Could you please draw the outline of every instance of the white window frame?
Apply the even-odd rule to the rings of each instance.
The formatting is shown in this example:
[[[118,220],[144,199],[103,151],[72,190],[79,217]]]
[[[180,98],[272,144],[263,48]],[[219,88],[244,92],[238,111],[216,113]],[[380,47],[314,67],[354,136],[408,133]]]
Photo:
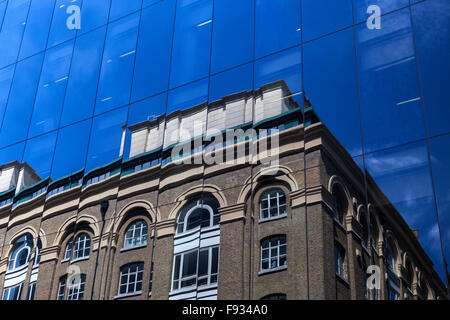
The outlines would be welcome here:
[[[201,199],[197,201],[197,204],[187,211],[187,212],[182,223],[183,223],[183,231],[177,234],[181,234],[194,229],[191,229],[187,230],[187,222],[189,217],[194,211],[199,209],[202,210],[206,210],[209,212],[210,216],[210,223],[208,227],[212,227],[214,224],[214,210],[208,205],[204,204],[202,200]]]
[[[125,232],[124,240],[124,244],[123,246],[125,249],[148,245],[147,244],[148,232],[148,226],[145,220],[141,219],[134,221],[128,226],[128,227]],[[128,234],[131,230],[132,234],[131,237],[128,237]],[[140,222],[140,226],[138,228],[137,226]],[[131,244],[127,241],[131,240]],[[136,242],[136,240],[139,240],[139,243]],[[144,228],[145,230],[145,235],[144,232]]]
[[[65,252],[64,256],[63,261],[70,260],[72,255],[73,247],[73,239],[70,239],[67,243],[66,245]]]
[[[118,295],[117,297],[131,295],[138,294],[142,293],[143,281],[144,262],[138,262],[136,263],[131,263],[121,267],[120,272],[119,278]],[[121,286],[126,286],[126,292],[121,293]],[[133,291],[128,291],[130,283],[132,284],[134,289]],[[136,264],[136,271],[131,272],[131,267]],[[126,282],[122,284],[122,277],[126,274]],[[133,282],[130,281],[130,277],[134,275],[135,281]],[[142,284],[141,285],[141,289],[137,290],[138,283]],[[138,280],[139,273],[142,279]],[[126,268],[126,272],[123,271],[124,268]]]
[[[73,249],[73,261],[89,258],[91,246],[91,240],[90,236],[86,233],[80,233],[76,238],[74,242]],[[87,249],[88,251],[87,255],[84,254]],[[80,239],[84,236],[85,236],[82,240]],[[82,243],[82,248],[81,246]]]
[[[78,283],[72,284],[69,283],[68,288],[68,300],[83,300],[85,288],[86,280],[86,275],[82,273],[79,277],[80,281]],[[72,278],[77,279],[77,276]]]
[[[14,286],[10,287],[4,289],[2,299],[6,301],[10,301],[14,300],[9,298],[11,298],[11,295],[12,289],[18,288],[17,298],[19,298],[16,300],[20,300],[21,292],[22,294],[23,284],[24,284],[22,281],[21,283]],[[5,300],[5,293],[7,294],[7,298]]]
[[[24,266],[28,264],[30,259],[31,248],[27,245],[24,246],[16,251],[14,251],[9,262],[8,269],[8,271],[14,271],[19,269]],[[27,255],[26,262],[23,264],[19,266],[16,266],[17,260],[18,262],[17,258],[23,250],[27,250]]]
[[[266,238],[261,241],[260,248],[260,272],[267,272],[283,268],[287,266],[287,239],[285,235],[277,235]],[[273,238],[278,238],[276,246],[272,246],[271,242]],[[263,259],[263,251],[268,249],[268,257]],[[272,267],[271,261],[276,257],[276,266]],[[267,260],[269,268],[263,268],[263,264]],[[272,256],[272,249],[275,249],[276,247],[277,254],[274,256]],[[280,249],[284,246],[285,247],[286,253],[282,254]],[[284,264],[282,266],[280,263],[281,258],[285,258]],[[264,248],[263,243],[267,241],[269,246]],[[282,237],[284,238],[284,244],[279,244]]]
[[[279,218],[287,215],[287,206],[286,195],[282,189],[278,188],[274,188],[266,191],[263,193],[259,201],[260,209],[260,221],[265,221]],[[271,203],[276,201],[277,214],[273,216],[271,214]],[[267,201],[267,208],[264,209],[262,205],[263,201]],[[280,205],[280,198],[284,197],[284,203]],[[267,213],[267,217],[264,217],[262,213],[266,211]],[[284,207],[284,213],[282,208],[282,207]]]
[[[214,285],[218,283],[219,266],[220,256],[220,246],[210,246],[212,247],[198,248],[184,252],[174,255],[172,275],[171,291],[181,291],[190,288],[205,287],[210,285]],[[184,256],[190,254],[196,252],[197,256],[196,263],[196,274],[192,275],[182,278],[183,270]],[[199,271],[199,262],[200,252],[204,251],[208,251],[208,265],[207,269],[208,271],[206,275],[200,276],[198,275]],[[218,251],[217,260],[217,273],[212,274],[212,252],[216,247]],[[179,269],[178,278],[179,279],[175,280],[176,259],[180,255],[180,264]],[[195,284],[188,286],[182,286],[182,282],[185,281],[191,280],[195,278]],[[203,285],[198,285],[199,280],[204,280],[202,279],[207,279],[207,283]],[[213,276],[217,276],[217,280],[213,283],[211,279]],[[174,285],[177,281],[178,285],[176,289]]]

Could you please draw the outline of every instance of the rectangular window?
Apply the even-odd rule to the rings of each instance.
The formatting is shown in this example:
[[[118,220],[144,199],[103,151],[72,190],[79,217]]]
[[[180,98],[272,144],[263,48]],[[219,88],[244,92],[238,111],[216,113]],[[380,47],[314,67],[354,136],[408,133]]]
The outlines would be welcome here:
[[[119,295],[127,295],[141,292],[142,288],[143,271],[144,263],[134,263],[129,265],[122,267],[120,272]]]
[[[286,236],[276,236],[263,241],[261,244],[261,271],[269,270],[278,268],[287,265],[286,244]]]
[[[335,270],[336,274],[340,276],[345,279],[346,279],[346,274],[345,255],[345,250],[339,245],[335,245]]]
[[[66,275],[62,277],[61,277],[59,281],[57,297],[57,300],[64,300],[66,285],[67,279],[67,275]]]
[[[34,283],[30,283],[28,289],[26,300],[34,300],[36,286],[36,282],[32,282]]]
[[[20,283],[20,284],[13,287],[7,288],[4,290],[3,299],[4,300],[20,300],[21,290],[22,292],[23,283]]]
[[[73,277],[73,279],[69,285],[68,298],[68,300],[83,300],[84,293],[86,280],[86,276],[87,275],[83,274],[79,277]]]
[[[201,249],[180,254],[175,256],[173,274],[172,290],[176,290],[187,287],[194,286],[207,286],[218,282],[219,247],[211,247],[209,248]]]

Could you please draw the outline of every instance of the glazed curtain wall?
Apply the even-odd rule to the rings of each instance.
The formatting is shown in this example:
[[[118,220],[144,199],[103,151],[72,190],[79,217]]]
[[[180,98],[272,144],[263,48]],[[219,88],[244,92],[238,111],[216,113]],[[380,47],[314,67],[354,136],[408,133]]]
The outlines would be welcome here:
[[[438,273],[445,279],[443,252],[450,258],[450,198],[449,193],[450,163],[450,91],[445,87],[450,80],[450,4],[445,0],[160,0],[0,0],[0,164],[16,160],[30,164],[42,179],[50,177],[54,180],[82,169],[86,172],[119,158],[122,125],[130,125],[238,92],[255,89],[279,79],[286,82],[295,101],[302,105],[304,96],[309,100],[320,118],[361,167],[368,172],[412,228],[419,230],[419,240],[434,263]],[[81,29],[67,28],[67,8],[74,5],[81,9]],[[381,9],[380,28],[369,27],[367,21],[371,4]],[[124,158],[128,157],[131,133],[127,131]]]

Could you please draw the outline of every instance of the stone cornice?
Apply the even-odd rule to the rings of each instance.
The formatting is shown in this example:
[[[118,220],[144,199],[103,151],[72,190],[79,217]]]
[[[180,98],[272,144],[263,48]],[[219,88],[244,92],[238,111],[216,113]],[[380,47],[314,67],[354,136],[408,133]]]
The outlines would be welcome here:
[[[242,203],[238,204],[232,205],[225,207],[219,208],[220,219],[220,223],[226,223],[233,222],[237,220],[244,219],[244,218],[246,214],[246,205],[245,203]]]
[[[176,219],[169,219],[171,220],[166,220],[159,222],[156,223],[156,234],[157,238],[160,238],[166,236],[170,236],[175,234],[176,223]]]

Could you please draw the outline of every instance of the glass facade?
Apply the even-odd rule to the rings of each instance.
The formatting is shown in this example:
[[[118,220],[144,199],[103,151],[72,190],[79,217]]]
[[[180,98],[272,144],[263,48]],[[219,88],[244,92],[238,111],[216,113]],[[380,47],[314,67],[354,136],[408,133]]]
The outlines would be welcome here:
[[[450,1],[444,0],[110,0],[0,0],[0,162],[27,162],[41,179],[57,180],[80,171],[86,176],[95,169],[119,161],[129,161],[131,133],[128,129],[122,146],[124,127],[148,120],[160,119],[163,126],[170,128],[166,116],[206,102],[211,103],[231,94],[255,90],[282,79],[290,90],[279,99],[293,99],[300,107],[294,112],[305,113],[304,101],[309,101],[319,117],[367,176],[374,180],[412,229],[417,229],[420,243],[430,257],[438,274],[446,282],[446,260],[450,258],[450,92],[447,87],[450,82]],[[260,123],[252,116],[250,126],[271,128],[281,124]],[[372,19],[369,7],[375,5],[380,9],[381,16]],[[159,150],[155,161],[169,161],[164,150]],[[162,194],[158,205],[165,205],[169,200]],[[80,26],[76,27],[77,16],[75,6],[80,10]],[[208,129],[213,127],[205,114],[203,121]],[[229,182],[236,188],[245,182]]]

